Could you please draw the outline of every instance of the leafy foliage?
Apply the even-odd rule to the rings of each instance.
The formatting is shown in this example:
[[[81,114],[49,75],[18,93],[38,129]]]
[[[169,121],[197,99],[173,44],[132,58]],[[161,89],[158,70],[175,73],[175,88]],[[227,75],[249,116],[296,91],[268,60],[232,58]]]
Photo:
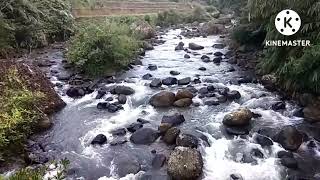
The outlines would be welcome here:
[[[313,0],[300,1],[298,0],[271,0],[267,1],[263,0],[248,0],[248,7],[253,23],[258,23],[262,24],[267,32],[267,36],[266,39],[275,40],[284,40],[305,39],[310,40],[313,45],[312,47],[276,47],[268,48],[266,52],[265,51],[266,56],[260,64],[259,66],[262,73],[275,73],[279,76],[280,82],[286,90],[293,92],[300,91],[308,91],[314,93],[320,93],[319,85],[320,79],[320,61],[318,52],[320,49],[319,43],[320,37],[320,2]],[[293,9],[299,14],[302,20],[302,29],[294,35],[290,36],[284,36],[279,33],[274,26],[274,20],[278,12],[284,9]]]
[[[67,55],[70,62],[83,69],[89,74],[94,75],[103,75],[104,73],[108,73],[108,71],[114,71],[121,68],[127,66],[135,55],[137,50],[139,46],[139,41],[127,24],[122,23],[108,22],[103,23],[95,25],[96,24],[91,24],[84,28],[80,30],[78,34],[71,39],[69,50]]]
[[[70,6],[68,0],[9,0],[3,1],[0,1],[0,35],[1,39],[0,48],[0,56],[5,56],[8,49],[19,48],[34,48],[43,46],[55,40],[63,40],[70,36],[73,30],[73,18],[70,12]]]
[[[35,124],[41,117],[43,114],[36,106],[36,102],[42,97],[42,93],[33,92],[29,91],[24,85],[21,79],[18,77],[16,69],[12,69],[8,74],[2,81],[1,91],[0,96],[0,150],[4,150],[8,145],[21,145],[24,140],[32,133],[32,128]]]

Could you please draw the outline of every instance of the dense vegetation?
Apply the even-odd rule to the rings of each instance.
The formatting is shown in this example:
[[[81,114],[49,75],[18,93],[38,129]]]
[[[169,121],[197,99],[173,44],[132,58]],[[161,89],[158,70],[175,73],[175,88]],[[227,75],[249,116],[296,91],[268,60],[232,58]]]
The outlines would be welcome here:
[[[111,71],[115,71],[120,69],[128,65],[133,59],[139,46],[139,40],[137,37],[127,24],[123,23],[109,22],[98,24],[90,24],[80,30],[77,35],[72,38],[67,56],[68,56],[69,61],[82,69],[84,69],[87,74],[94,75],[102,75]]]
[[[41,93],[29,91],[22,80],[17,73],[16,69],[10,69],[6,76],[0,78],[0,82],[2,83],[0,87],[0,151],[1,152],[8,150],[8,146],[13,147],[17,150],[19,150],[19,148],[27,137],[32,133],[32,129],[37,121],[40,119],[43,114],[36,106],[36,102],[41,99],[42,95]]]
[[[70,3],[66,0],[0,0],[0,57],[6,57],[11,55],[10,52],[22,48],[30,49],[44,46],[51,42],[58,40],[64,40],[72,34],[73,30],[73,18],[70,12]]]
[[[260,64],[260,71],[263,73],[275,73],[279,78],[279,84],[283,85],[283,88],[292,92],[303,91],[307,91],[315,93],[320,93],[320,30],[319,32],[320,24],[320,2],[315,0],[308,0],[304,1],[294,0],[272,0],[268,1],[260,0],[249,0],[248,3],[249,12],[254,23],[262,24],[267,33],[266,39],[274,40],[275,39],[284,39],[288,40],[303,39],[311,40],[312,47],[278,47],[268,48],[266,52],[265,51],[266,56]],[[292,36],[288,36],[286,37],[277,32],[274,26],[274,20],[277,13],[284,9],[293,9],[299,14],[302,20],[302,26],[299,32]]]

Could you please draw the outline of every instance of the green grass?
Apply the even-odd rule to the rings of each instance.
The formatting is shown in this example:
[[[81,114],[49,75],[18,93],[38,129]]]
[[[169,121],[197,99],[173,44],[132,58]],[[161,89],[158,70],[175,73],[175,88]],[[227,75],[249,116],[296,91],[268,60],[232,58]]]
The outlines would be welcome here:
[[[21,147],[26,138],[33,132],[33,127],[37,122],[44,114],[37,108],[36,104],[43,96],[42,94],[37,92],[33,92],[27,89],[24,85],[22,81],[18,76],[16,69],[10,69],[2,79],[1,83],[0,104],[0,150],[4,151],[8,150],[8,146],[16,148],[17,147]]]

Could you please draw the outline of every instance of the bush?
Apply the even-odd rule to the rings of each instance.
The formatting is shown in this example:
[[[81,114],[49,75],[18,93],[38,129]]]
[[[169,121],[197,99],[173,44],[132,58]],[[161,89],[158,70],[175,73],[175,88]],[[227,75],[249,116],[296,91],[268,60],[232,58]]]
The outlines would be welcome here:
[[[1,83],[4,84],[0,88],[1,92],[0,93],[0,151],[7,150],[7,145],[16,145],[20,146],[28,136],[32,133],[32,129],[36,123],[44,114],[36,107],[36,102],[40,100],[42,96],[42,93],[33,92],[29,91],[25,86],[22,81],[18,76],[16,69],[11,69],[3,79]]]
[[[7,49],[30,48],[35,48],[44,46],[51,42],[58,40],[64,40],[72,34],[73,30],[73,18],[70,11],[71,8],[68,1],[62,0],[10,0],[12,1],[3,2],[3,7],[1,4],[0,17],[0,56],[6,56]],[[3,42],[3,37],[10,37],[4,40]]]
[[[136,54],[136,51],[139,47],[139,40],[135,37],[133,32],[130,29],[128,25],[121,23],[106,23],[95,25],[91,24],[84,28],[80,30],[78,34],[70,40],[69,50],[67,54],[68,60],[72,63],[84,70],[87,74],[95,76],[102,75],[110,72],[111,71],[115,71],[127,66],[131,62],[133,58]]]

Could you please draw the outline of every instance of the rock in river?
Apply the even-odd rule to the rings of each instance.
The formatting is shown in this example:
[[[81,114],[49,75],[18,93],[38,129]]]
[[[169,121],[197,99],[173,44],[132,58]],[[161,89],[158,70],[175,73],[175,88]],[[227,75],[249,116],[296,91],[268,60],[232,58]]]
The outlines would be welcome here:
[[[252,112],[249,109],[243,108],[236,111],[232,112],[224,116],[223,123],[224,125],[229,126],[244,126],[249,124],[253,116]]]
[[[135,144],[142,144],[147,145],[151,144],[155,141],[156,141],[160,134],[159,133],[159,132],[153,129],[149,128],[141,128],[133,133],[130,138],[131,142]]]
[[[280,143],[284,149],[294,151],[297,150],[299,148],[303,141],[303,135],[293,126],[286,126],[280,131],[276,137],[278,143]]]
[[[174,127],[173,127],[168,130],[167,131],[163,137],[163,141],[167,144],[171,145],[176,143],[176,139],[178,136],[180,132],[180,130],[178,128]]]
[[[173,105],[177,107],[188,107],[193,103],[192,99],[188,98],[182,98],[184,99],[180,99],[176,101],[175,101]]]
[[[192,99],[193,97],[192,91],[191,93],[188,89],[181,89],[183,90],[178,90],[178,92],[176,94],[176,98],[177,100],[181,99],[188,98]]]
[[[71,87],[67,90],[66,94],[70,97],[74,98],[79,97],[81,97],[85,95],[85,92],[83,88],[79,87]]]
[[[152,80],[150,84],[150,87],[153,88],[157,88],[162,86],[162,80],[158,78],[156,78]]]
[[[91,144],[95,145],[96,144],[102,145],[103,144],[107,142],[107,137],[106,136],[102,134],[98,134],[92,141]]]
[[[176,114],[168,116],[163,116],[161,123],[167,123],[172,125],[173,126],[177,126],[183,123],[185,120],[184,116],[181,114]]]
[[[194,148],[197,148],[199,142],[197,137],[191,134],[189,134],[183,133],[179,135],[176,140],[176,145],[179,146]]]
[[[169,77],[162,80],[162,82],[163,85],[169,85],[167,86],[177,84],[178,81],[177,78],[171,77]]]
[[[156,94],[151,97],[150,101],[149,101],[152,106],[157,107],[168,107],[172,106],[175,101],[175,94],[171,92],[166,91],[162,91],[162,92]]]
[[[201,156],[200,152],[195,149],[183,147],[176,147],[172,153],[171,153],[169,158],[168,161],[168,173],[173,179],[182,180],[194,180],[198,178],[202,174],[203,164],[202,156]]]
[[[124,177],[129,174],[135,174],[139,172],[141,168],[141,166],[137,158],[134,155],[122,153],[120,154],[115,156],[113,161],[114,165],[114,173],[116,173],[120,178]]]
[[[187,85],[191,82],[191,78],[189,77],[185,77],[187,78],[179,79],[178,81],[178,85]]]
[[[130,88],[132,87],[124,86],[116,86],[111,92],[112,94],[116,94],[120,95],[121,94],[126,95],[130,95],[135,93],[134,89]]]
[[[189,43],[189,48],[192,50],[199,50],[204,49],[204,47],[200,45],[193,43]]]

